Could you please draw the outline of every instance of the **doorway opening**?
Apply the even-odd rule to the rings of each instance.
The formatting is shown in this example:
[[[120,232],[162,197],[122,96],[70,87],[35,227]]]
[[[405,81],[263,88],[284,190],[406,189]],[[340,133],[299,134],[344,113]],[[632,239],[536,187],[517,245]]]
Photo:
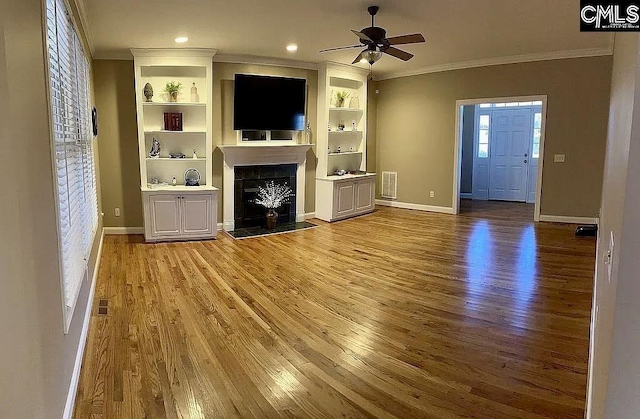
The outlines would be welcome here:
[[[544,133],[546,114],[546,96],[519,97],[469,100],[456,101],[456,134],[454,186],[454,211],[457,215],[461,209],[466,212],[475,207],[485,208],[500,207],[499,203],[487,206],[481,202],[496,201],[509,202],[511,208],[517,207],[520,203],[524,209],[529,208],[535,221],[539,221],[542,171],[543,167]],[[465,199],[463,206],[460,199]]]

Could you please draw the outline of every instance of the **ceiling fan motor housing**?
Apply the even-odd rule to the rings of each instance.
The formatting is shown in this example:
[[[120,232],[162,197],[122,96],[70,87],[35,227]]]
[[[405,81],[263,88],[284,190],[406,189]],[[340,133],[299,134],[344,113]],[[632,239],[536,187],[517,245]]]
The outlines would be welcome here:
[[[377,46],[382,46],[382,40],[386,38],[386,30],[382,28],[371,26],[373,27],[368,27],[361,30],[362,34],[363,33],[375,42]],[[365,41],[361,40],[362,43],[366,45]]]

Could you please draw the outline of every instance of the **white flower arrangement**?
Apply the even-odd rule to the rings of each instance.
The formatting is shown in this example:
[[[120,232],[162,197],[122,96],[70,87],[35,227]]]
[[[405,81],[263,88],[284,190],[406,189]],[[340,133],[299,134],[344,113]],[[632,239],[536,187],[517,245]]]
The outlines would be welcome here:
[[[284,184],[285,185],[276,184],[272,181],[266,183],[266,188],[259,186],[257,196],[254,201],[257,204],[269,209],[277,209],[286,203],[288,203],[289,198],[292,194],[292,190],[288,185]]]

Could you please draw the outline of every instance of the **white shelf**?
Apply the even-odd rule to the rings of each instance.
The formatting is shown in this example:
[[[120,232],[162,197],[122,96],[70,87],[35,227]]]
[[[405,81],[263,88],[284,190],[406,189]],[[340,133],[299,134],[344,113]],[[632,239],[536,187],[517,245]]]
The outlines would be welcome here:
[[[362,131],[344,130],[337,130],[335,131],[328,131],[329,134],[342,134],[340,135],[349,134],[362,134]]]
[[[362,152],[356,151],[352,152],[351,151],[347,152],[333,153],[328,153],[328,156],[334,156],[351,155],[362,154]]]
[[[143,106],[145,107],[149,106],[152,107],[169,106],[202,107],[206,107],[206,103],[196,102],[143,102]]]
[[[336,107],[332,107],[328,109],[331,112],[351,112],[356,113],[363,112],[363,109],[355,108],[346,108]]]
[[[154,130],[152,131],[145,131],[144,134],[177,134],[181,135],[188,134],[198,134],[203,135],[207,133],[204,131],[179,131],[159,130]]]
[[[192,157],[179,158],[161,157],[157,158],[147,157],[146,160],[149,161],[181,161],[181,162],[185,161],[198,162],[206,162],[206,158],[204,157],[200,157],[196,159],[190,158]]]

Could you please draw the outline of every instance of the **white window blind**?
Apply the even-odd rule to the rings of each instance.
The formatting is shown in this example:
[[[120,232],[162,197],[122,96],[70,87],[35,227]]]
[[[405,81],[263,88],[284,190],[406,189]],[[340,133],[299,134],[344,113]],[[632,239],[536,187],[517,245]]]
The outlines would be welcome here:
[[[47,0],[47,34],[50,77],[53,135],[59,214],[59,230],[64,299],[66,306],[66,327],[68,327],[83,280],[87,274],[88,260],[98,223],[96,187],[91,125],[90,98],[90,72],[88,62],[63,0]]]

